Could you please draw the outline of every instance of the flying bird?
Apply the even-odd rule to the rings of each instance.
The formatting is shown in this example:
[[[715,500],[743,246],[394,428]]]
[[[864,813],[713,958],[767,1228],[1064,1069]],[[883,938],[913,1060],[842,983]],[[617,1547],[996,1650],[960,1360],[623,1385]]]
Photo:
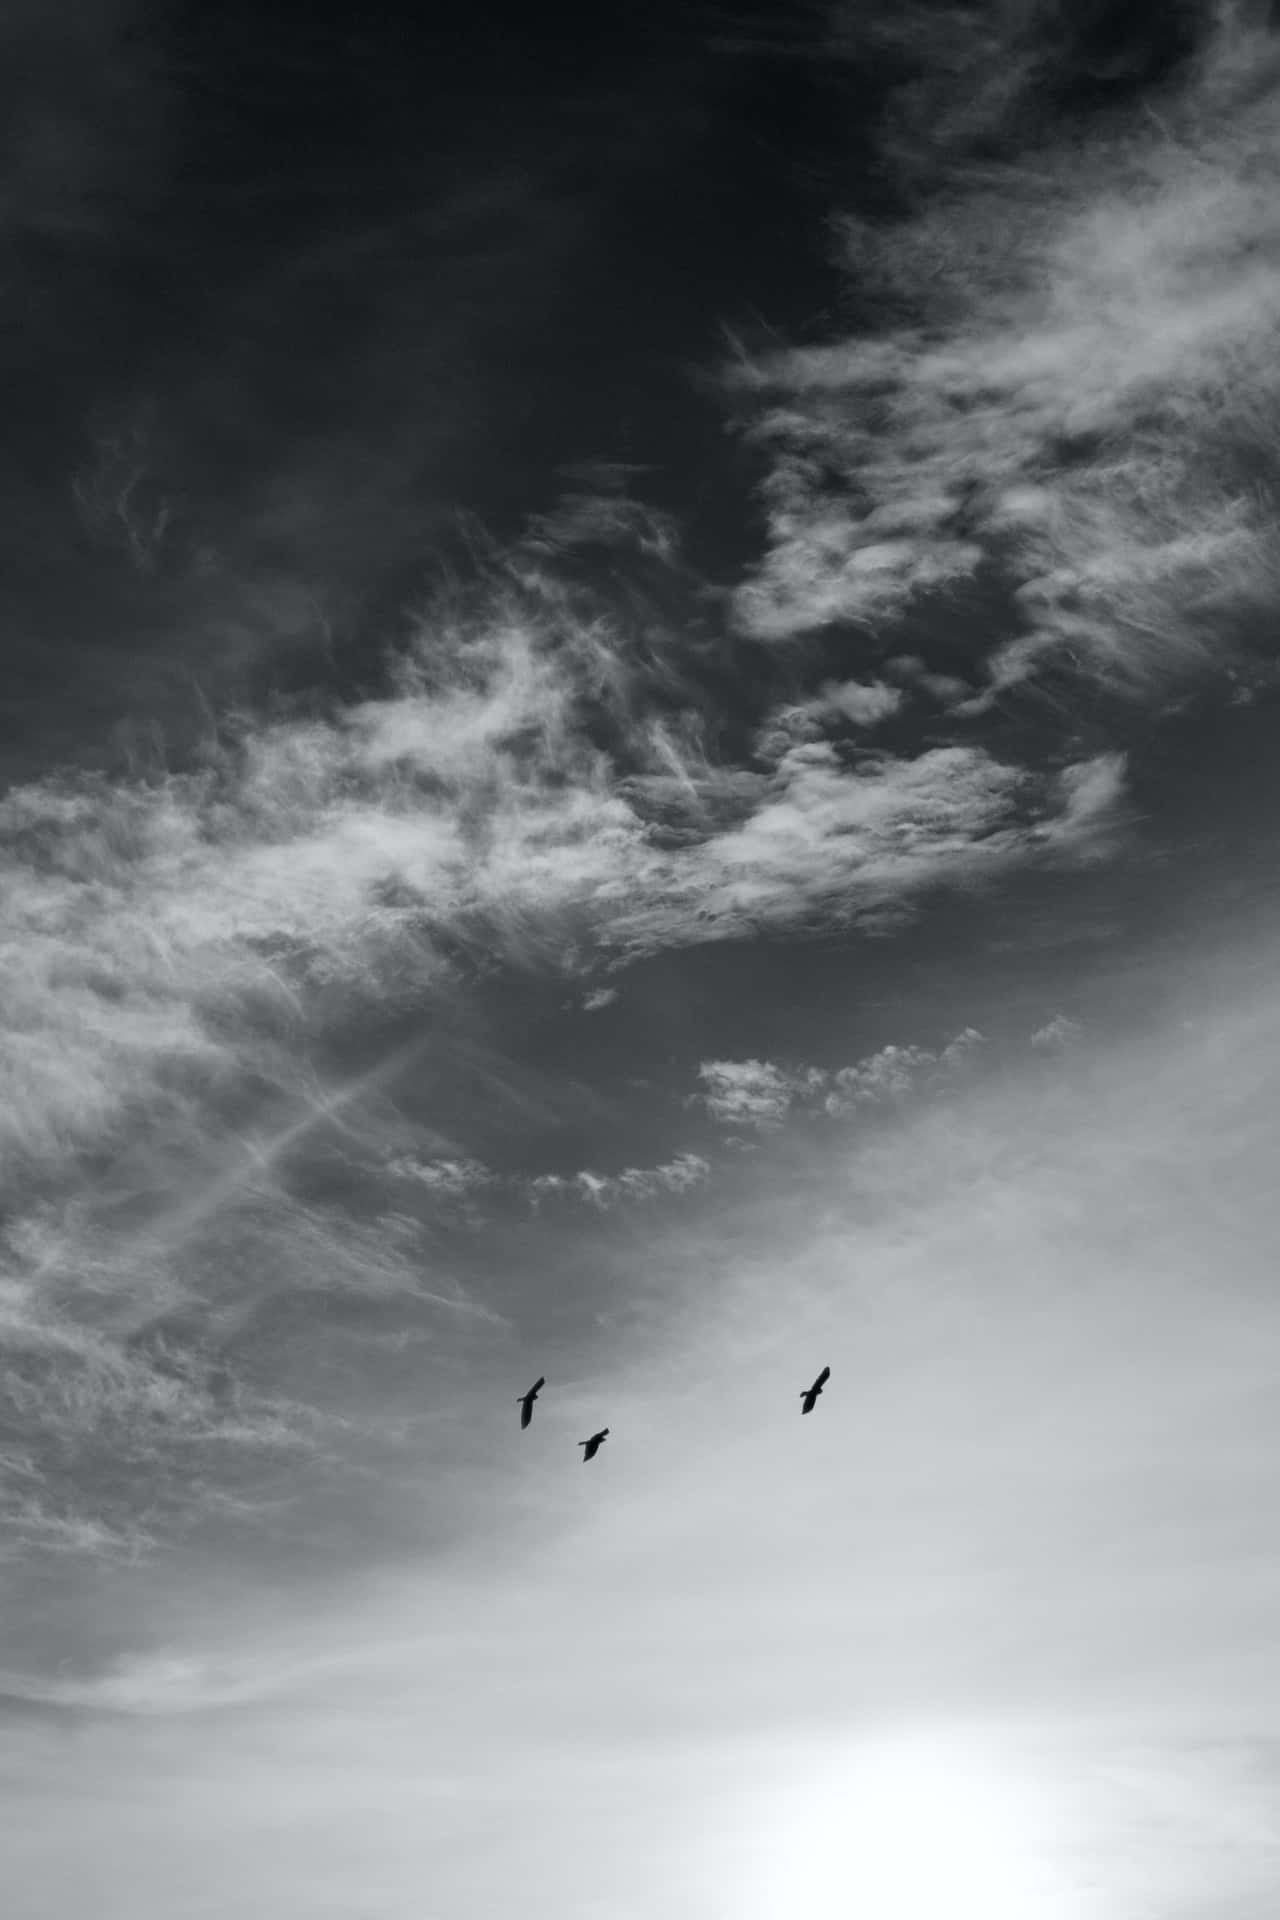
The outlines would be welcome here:
[[[533,1413],[533,1405],[541,1389],[545,1384],[545,1376],[540,1376],[533,1386],[522,1396],[517,1397],[521,1408],[521,1428],[526,1429],[530,1425]]]
[[[830,1367],[825,1365],[822,1371],[810,1387],[802,1393],[802,1414],[806,1415],[812,1412],[817,1400],[830,1376]]]
[[[593,1458],[608,1435],[610,1430],[606,1428],[594,1434],[588,1439],[578,1444],[584,1448],[584,1464]]]

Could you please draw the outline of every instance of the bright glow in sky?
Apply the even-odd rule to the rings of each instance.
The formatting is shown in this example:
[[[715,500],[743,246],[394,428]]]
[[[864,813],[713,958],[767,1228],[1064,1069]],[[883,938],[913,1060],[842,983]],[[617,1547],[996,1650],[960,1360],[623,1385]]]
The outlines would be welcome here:
[[[848,1751],[811,1778],[790,1783],[759,1810],[759,1825],[770,1837],[739,1911],[753,1920],[776,1920],[799,1911],[823,1920],[869,1913],[881,1920],[930,1920],[943,1913],[957,1920],[1082,1920],[1089,1908],[1070,1884],[1064,1834],[1056,1830],[1052,1800],[1018,1768],[1014,1754],[990,1753],[979,1740],[902,1734]]]

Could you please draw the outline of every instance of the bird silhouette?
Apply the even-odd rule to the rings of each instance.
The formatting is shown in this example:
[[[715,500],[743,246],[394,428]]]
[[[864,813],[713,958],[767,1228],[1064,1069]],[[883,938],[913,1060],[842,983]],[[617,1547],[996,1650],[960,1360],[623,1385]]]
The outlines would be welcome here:
[[[523,1396],[519,1396],[518,1400],[521,1407],[521,1428],[525,1429],[530,1425],[533,1413],[533,1405],[541,1389],[545,1384],[545,1376],[540,1376],[536,1382]]]
[[[802,1414],[806,1415],[812,1412],[817,1400],[830,1376],[830,1367],[826,1365],[811,1386],[802,1393]]]
[[[584,1464],[593,1458],[608,1435],[610,1430],[606,1428],[595,1433],[588,1439],[578,1444],[584,1448]]]

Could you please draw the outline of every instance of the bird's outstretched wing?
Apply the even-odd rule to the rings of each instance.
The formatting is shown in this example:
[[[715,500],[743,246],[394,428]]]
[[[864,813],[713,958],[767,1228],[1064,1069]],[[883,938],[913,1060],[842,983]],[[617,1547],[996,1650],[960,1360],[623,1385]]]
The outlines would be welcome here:
[[[831,1368],[825,1365],[814,1384],[816,1389],[821,1389],[830,1378]]]
[[[527,1428],[531,1422],[534,1402],[540,1390],[545,1384],[545,1376],[540,1376],[533,1386],[520,1398],[521,1410],[521,1429]]]

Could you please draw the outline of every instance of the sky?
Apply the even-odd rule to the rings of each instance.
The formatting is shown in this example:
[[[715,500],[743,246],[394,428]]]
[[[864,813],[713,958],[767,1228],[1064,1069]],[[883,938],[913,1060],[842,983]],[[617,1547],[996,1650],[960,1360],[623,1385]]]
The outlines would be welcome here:
[[[542,1920],[1270,1920],[1280,1876],[1280,1305],[1274,1285],[1280,1066],[1276,615],[1280,615],[1280,16],[1247,0],[1123,7],[1035,0],[616,6],[594,17],[485,5],[444,28],[413,8],[8,0],[3,45],[0,822],[0,1904],[18,1920],[482,1920],[514,1902]],[[527,1432],[516,1400],[547,1377]]]

